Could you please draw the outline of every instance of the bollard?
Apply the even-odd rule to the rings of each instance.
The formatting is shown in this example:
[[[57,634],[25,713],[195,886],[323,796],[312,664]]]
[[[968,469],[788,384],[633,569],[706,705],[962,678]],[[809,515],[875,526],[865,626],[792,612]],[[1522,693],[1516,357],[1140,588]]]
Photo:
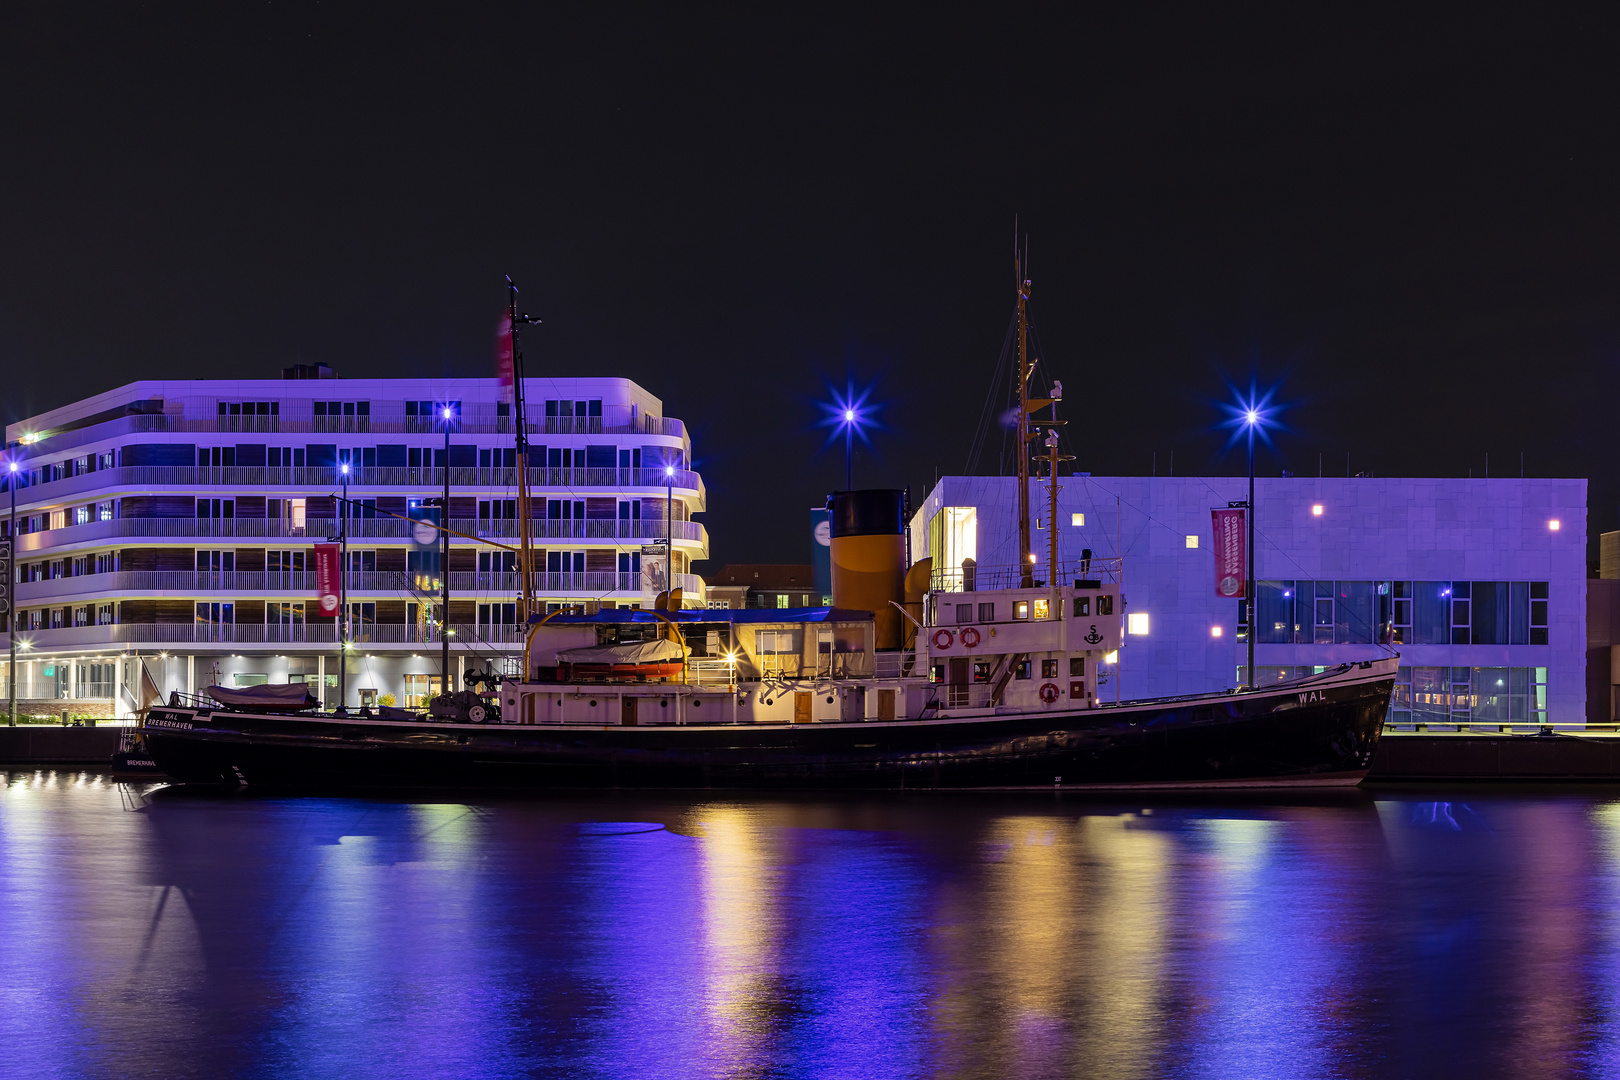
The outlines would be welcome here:
[[[63,709],[61,713],[61,724],[64,728],[70,725],[68,710]]]

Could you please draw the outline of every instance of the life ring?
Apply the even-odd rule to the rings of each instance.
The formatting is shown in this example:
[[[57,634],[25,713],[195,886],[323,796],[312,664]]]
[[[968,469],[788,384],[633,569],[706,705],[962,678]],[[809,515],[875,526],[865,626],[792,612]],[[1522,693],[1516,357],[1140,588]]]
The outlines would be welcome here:
[[[936,631],[932,638],[933,647],[937,650],[949,649],[952,645],[954,641],[954,634],[948,629],[941,628]]]
[[[961,632],[961,641],[963,646],[970,649],[976,647],[980,641],[980,635],[976,628],[972,627],[966,627]]]
[[[1047,704],[1051,704],[1055,702],[1060,695],[1059,688],[1054,684],[1049,682],[1043,683],[1039,689],[1039,695],[1042,701]]]

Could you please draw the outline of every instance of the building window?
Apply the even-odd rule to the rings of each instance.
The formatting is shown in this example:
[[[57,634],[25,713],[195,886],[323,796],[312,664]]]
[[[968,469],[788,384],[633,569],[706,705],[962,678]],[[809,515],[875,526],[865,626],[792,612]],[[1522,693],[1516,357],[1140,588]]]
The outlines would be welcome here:
[[[978,604],[978,620],[981,622],[994,622],[994,602],[982,602]]]
[[[1548,641],[1548,630],[1549,582],[1530,582],[1529,587],[1529,645],[1546,645]]]
[[[789,600],[790,598],[788,594],[783,593],[776,596],[776,607],[780,609],[785,609],[789,607]]]
[[[94,511],[94,507],[90,505],[84,505],[73,508],[74,524],[88,524],[93,519]]]
[[[1073,600],[1073,613],[1075,618],[1089,617],[1091,609],[1091,597],[1087,596],[1076,596]]]
[[[1057,678],[1059,673],[1059,661],[1055,658],[1045,658],[1041,660],[1041,670],[1043,679],[1048,679]]]
[[[993,666],[989,660],[975,659],[973,663],[973,683],[989,683]]]
[[[1197,549],[1199,546],[1199,537],[1196,535],[1185,535],[1185,547],[1188,549]]]
[[[110,603],[104,603],[97,606],[97,625],[113,625],[115,622],[114,605]]]
[[[973,622],[974,605],[970,603],[961,603],[955,605],[955,620],[958,625],[964,625]]]
[[[1071,516],[1071,524],[1075,527],[1083,527],[1085,524],[1085,517],[1084,513],[1073,513]]]
[[[427,707],[433,692],[432,687],[434,677],[430,674],[405,674],[404,679],[404,707],[408,709],[423,709]]]
[[[1085,665],[1086,659],[1083,655],[1076,657],[1071,657],[1069,663],[1069,670],[1071,677],[1083,677],[1085,674]]]
[[[1020,680],[1029,680],[1031,677],[1032,666],[1030,660],[1026,659],[1017,664],[1015,668],[1015,679]]]
[[[1132,635],[1140,636],[1149,634],[1150,622],[1148,614],[1139,612],[1127,614],[1127,632]]]

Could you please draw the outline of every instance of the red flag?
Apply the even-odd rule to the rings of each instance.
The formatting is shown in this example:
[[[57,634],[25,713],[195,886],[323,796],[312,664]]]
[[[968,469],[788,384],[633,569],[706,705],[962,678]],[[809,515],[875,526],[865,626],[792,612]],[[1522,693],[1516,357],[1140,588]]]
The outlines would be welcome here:
[[[315,544],[313,552],[319,611],[322,616],[336,616],[339,606],[339,565],[340,549],[338,544]]]
[[[502,389],[503,399],[510,405],[513,400],[512,390],[514,381],[513,362],[514,351],[513,346],[512,323],[509,315],[503,315],[498,326],[496,344],[496,375]]]
[[[1222,598],[1246,598],[1246,564],[1245,511],[1240,508],[1212,510],[1215,571],[1215,593]]]

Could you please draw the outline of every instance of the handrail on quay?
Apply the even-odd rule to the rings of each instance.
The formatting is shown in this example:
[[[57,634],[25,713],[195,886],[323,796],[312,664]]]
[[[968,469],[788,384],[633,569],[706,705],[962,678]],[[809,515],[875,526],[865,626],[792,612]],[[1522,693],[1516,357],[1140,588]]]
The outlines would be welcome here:
[[[1620,736],[1620,722],[1564,722],[1447,720],[1397,723],[1386,721],[1382,729],[1384,734],[1397,735],[1418,734],[1451,735],[1497,734],[1546,735],[1558,734]]]

